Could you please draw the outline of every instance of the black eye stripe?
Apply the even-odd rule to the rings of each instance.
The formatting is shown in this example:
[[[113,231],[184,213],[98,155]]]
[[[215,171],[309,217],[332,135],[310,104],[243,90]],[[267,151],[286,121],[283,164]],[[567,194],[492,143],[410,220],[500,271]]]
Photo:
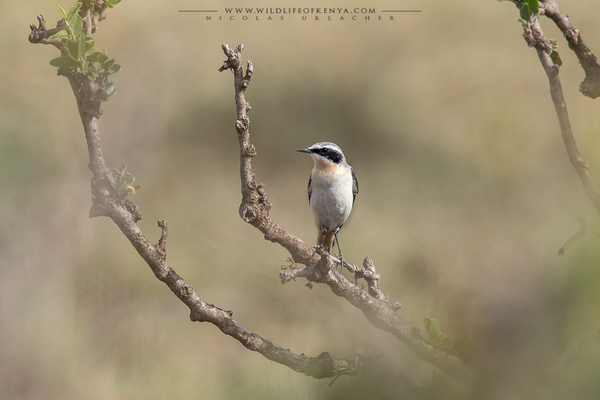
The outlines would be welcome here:
[[[325,158],[333,162],[338,164],[342,162],[343,158],[342,154],[336,150],[331,148],[323,147],[324,148],[315,149],[314,153],[317,153],[321,155]]]

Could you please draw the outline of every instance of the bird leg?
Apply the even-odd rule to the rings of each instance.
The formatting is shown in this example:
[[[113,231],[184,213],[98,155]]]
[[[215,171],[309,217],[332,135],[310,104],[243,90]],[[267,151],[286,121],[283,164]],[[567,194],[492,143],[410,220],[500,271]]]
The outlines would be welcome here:
[[[342,271],[345,261],[343,258],[342,253],[340,247],[339,241],[337,237],[337,232],[340,230],[338,229],[337,229],[333,231],[334,235],[335,241],[337,244],[339,256],[340,263],[341,269]]]
[[[325,247],[325,242],[327,230],[328,229],[324,226],[322,226],[321,229],[319,236],[318,234],[317,242],[316,246],[319,247],[326,249],[329,253],[329,248],[327,247]]]

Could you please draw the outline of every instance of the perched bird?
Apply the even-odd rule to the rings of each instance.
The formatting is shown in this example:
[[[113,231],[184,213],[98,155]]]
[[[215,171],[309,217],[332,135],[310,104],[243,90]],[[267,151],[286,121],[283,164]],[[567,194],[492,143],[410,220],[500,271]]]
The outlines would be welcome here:
[[[328,249],[332,249],[334,238],[337,244],[341,259],[341,251],[337,234],[350,215],[358,189],[358,183],[352,168],[348,163],[340,147],[330,142],[319,142],[305,149],[297,149],[297,151],[310,154],[314,162],[308,185],[308,195],[311,213],[318,230],[317,245],[323,246]]]

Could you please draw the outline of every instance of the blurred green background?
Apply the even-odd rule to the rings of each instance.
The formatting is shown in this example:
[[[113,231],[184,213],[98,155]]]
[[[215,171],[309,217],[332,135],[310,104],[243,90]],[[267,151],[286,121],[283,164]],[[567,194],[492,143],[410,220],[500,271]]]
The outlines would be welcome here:
[[[54,47],[28,44],[29,25],[42,13],[52,28],[61,15],[54,1],[0,1],[0,396],[4,399],[369,399],[408,398],[394,380],[400,369],[427,383],[432,371],[393,337],[370,326],[361,313],[320,284],[309,290],[301,280],[281,286],[277,273],[289,255],[239,218],[238,154],[231,73],[216,72],[224,59],[220,43],[245,44],[244,57],[255,62],[255,73],[249,91],[252,142],[259,152],[252,165],[273,202],[271,217],[310,244],[316,239],[305,192],[312,161],[293,150],[324,140],[339,143],[356,172],[361,188],[353,214],[340,235],[345,257],[354,264],[370,255],[382,277],[381,287],[391,300],[404,303],[399,315],[422,327],[423,317],[436,318],[467,350],[468,360],[482,376],[472,397],[500,399],[596,399],[600,397],[600,267],[598,218],[587,199],[563,148],[546,78],[535,52],[523,42],[516,6],[491,0],[439,2],[430,0],[380,1],[363,5],[336,0],[327,6],[421,9],[421,13],[396,14],[395,21],[300,21],[298,16],[281,21],[205,21],[205,15],[176,12],[180,9],[219,9],[226,7],[279,6],[260,0],[145,2],[126,0],[108,12],[95,37],[97,48],[106,50],[124,69],[113,77],[118,89],[99,122],[108,166],[125,165],[143,186],[133,198],[144,217],[139,225],[152,242],[159,240],[158,218],[169,221],[168,261],[206,301],[234,311],[234,318],[252,331],[298,353],[316,356],[323,351],[352,360],[361,347],[378,359],[376,370],[358,378],[314,380],[252,353],[211,325],[190,323],[187,310],[153,274],[109,219],[88,219],[91,198],[85,139],[70,86],[47,62],[59,54]],[[576,138],[593,177],[600,183],[599,105],[577,91],[584,74],[556,28],[542,20],[547,36],[559,39],[562,81]],[[600,7],[596,0],[560,1],[592,51],[600,52]],[[587,219],[591,229],[560,257],[556,251],[579,229],[579,218]],[[320,6],[316,1],[306,0],[294,6]]]

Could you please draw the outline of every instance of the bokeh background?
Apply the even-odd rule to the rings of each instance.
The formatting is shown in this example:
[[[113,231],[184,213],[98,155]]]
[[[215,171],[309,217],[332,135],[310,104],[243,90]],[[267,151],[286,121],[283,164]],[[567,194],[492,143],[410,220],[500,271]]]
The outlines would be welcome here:
[[[206,301],[234,311],[234,318],[249,329],[297,353],[315,356],[324,351],[353,360],[359,348],[374,356],[376,367],[365,376],[316,381],[250,352],[211,325],[190,323],[188,311],[152,273],[109,219],[88,219],[91,194],[84,136],[70,86],[47,62],[59,54],[54,47],[28,44],[29,25],[41,13],[52,27],[60,15],[55,1],[0,1],[0,354],[0,396],[4,399],[409,399],[394,377],[400,370],[429,385],[433,370],[388,334],[371,327],[362,314],[322,285],[309,290],[301,280],[282,286],[277,276],[288,255],[239,218],[238,154],[231,73],[217,71],[224,59],[220,43],[245,44],[244,57],[255,62],[255,74],[248,92],[252,140],[258,152],[253,165],[273,204],[271,217],[309,243],[316,239],[305,192],[312,161],[294,150],[326,139],[341,145],[361,184],[354,212],[340,235],[345,257],[355,264],[370,255],[382,277],[381,286],[391,300],[404,303],[399,315],[422,327],[422,318],[439,318],[443,331],[457,339],[465,357],[481,375],[472,398],[597,399],[600,395],[600,226],[564,150],[545,75],[535,53],[523,42],[516,6],[494,0],[438,2],[430,0],[381,1],[364,3],[335,0],[327,6],[387,9],[421,9],[421,13],[394,14],[394,21],[309,21],[285,16],[285,21],[216,20],[226,7],[323,6],[312,0],[286,4],[244,0],[151,2],[126,0],[108,12],[95,37],[97,48],[104,48],[124,69],[113,77],[118,89],[99,122],[108,166],[126,164],[142,187],[134,197],[144,218],[138,225],[154,243],[160,236],[157,219],[169,221],[168,261]],[[563,86],[576,138],[593,177],[600,183],[599,105],[576,90],[584,75],[557,29],[543,20],[548,37],[558,38]],[[560,7],[570,16],[591,49],[600,52],[600,7],[596,0],[561,0]],[[557,251],[579,228],[587,220],[588,231],[560,257]],[[202,14],[176,12],[181,9],[218,9],[211,22]],[[453,391],[438,384],[445,398]]]

